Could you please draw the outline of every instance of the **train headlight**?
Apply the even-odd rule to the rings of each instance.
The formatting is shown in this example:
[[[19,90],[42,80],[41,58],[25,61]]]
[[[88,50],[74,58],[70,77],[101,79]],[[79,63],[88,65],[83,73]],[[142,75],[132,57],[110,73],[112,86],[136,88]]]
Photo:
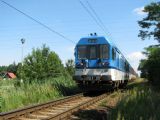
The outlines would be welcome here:
[[[81,68],[86,67],[86,61],[84,60],[80,60],[82,61],[78,61],[76,64],[76,68]]]
[[[104,61],[103,66],[109,66],[109,62],[105,62]]]
[[[79,62],[76,63],[76,68],[77,68],[81,67],[81,63]]]
[[[83,66],[83,63],[81,61],[80,65]]]

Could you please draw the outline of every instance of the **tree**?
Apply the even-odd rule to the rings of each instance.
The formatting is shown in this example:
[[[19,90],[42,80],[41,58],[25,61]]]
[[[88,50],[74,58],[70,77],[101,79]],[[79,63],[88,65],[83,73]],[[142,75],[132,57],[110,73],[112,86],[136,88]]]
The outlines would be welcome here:
[[[7,68],[7,72],[11,72],[15,74],[17,73],[17,69],[18,67],[14,61],[12,65],[11,63]]]
[[[141,70],[141,76],[148,79],[150,81],[155,84],[160,84],[160,46],[151,46],[147,48],[145,48],[145,52],[142,52],[146,55],[147,59],[145,59],[141,60],[140,64],[138,69]]]
[[[158,3],[152,3],[144,7],[144,12],[148,13],[147,14],[147,16],[137,23],[139,24],[139,26],[143,29],[141,30],[140,31],[140,32],[138,36],[142,38],[143,40],[147,38],[151,38],[152,37],[160,43],[160,2],[156,2]]]
[[[17,69],[18,67],[14,61],[13,63],[7,66],[0,66],[0,73],[11,72],[15,74],[17,73]]]
[[[25,59],[24,58],[23,65],[19,65],[21,66],[18,68],[18,75],[25,80],[28,80],[30,82],[33,80],[41,81],[47,78],[52,77],[56,77],[62,74],[64,70],[64,68],[61,61],[59,57],[55,52],[51,51],[50,51],[49,47],[46,47],[46,45],[43,45],[42,48],[33,49],[31,54],[29,54]]]
[[[0,73],[3,72],[7,71],[7,66],[0,66]]]
[[[75,65],[74,64],[74,60],[73,59],[69,59],[69,61],[68,59],[65,65],[66,65],[66,71],[72,76],[73,75],[75,71],[74,67]]]
[[[157,40],[160,44],[160,2],[154,2],[144,7],[144,12],[148,13],[147,14],[147,16],[140,21],[138,21],[139,26],[143,29],[141,30],[138,36],[143,40],[147,38],[151,38],[151,37],[155,40]],[[154,45],[147,47],[143,53],[144,54],[145,54],[147,58],[140,61],[139,70],[141,70],[141,77],[147,78],[147,79],[153,83],[157,84],[159,83],[160,85],[160,72],[159,74],[160,68],[160,45],[158,44],[159,45]]]

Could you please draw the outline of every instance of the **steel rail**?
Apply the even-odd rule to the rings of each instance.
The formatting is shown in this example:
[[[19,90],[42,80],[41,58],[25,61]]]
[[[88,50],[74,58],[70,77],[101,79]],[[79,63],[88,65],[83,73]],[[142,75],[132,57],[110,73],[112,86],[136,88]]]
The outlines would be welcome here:
[[[59,104],[64,103],[71,100],[77,99],[83,96],[83,94],[81,93],[76,95],[66,97],[61,99],[52,101],[45,103],[36,105],[30,106],[20,109],[15,110],[13,111],[2,113],[0,113],[0,120],[14,119],[20,116],[25,116],[36,111],[42,110],[48,108]]]
[[[77,106],[65,111],[62,113],[58,114],[54,116],[50,116],[50,117],[46,119],[48,120],[63,120],[70,117],[73,113],[81,109],[83,109],[93,105],[95,103],[99,101],[104,99],[107,95],[108,94],[105,94],[101,95],[92,99],[82,103]]]
[[[95,104],[93,103],[99,102],[99,101],[104,99],[108,94],[104,94],[94,97],[84,97],[82,93],[80,94],[79,94],[63,98],[58,100],[52,101],[42,104],[32,106],[5,113],[1,113],[0,116],[0,120],[24,120],[28,119],[30,120],[34,119],[39,120],[60,120],[69,118],[73,113],[81,109],[83,109],[91,106]]]

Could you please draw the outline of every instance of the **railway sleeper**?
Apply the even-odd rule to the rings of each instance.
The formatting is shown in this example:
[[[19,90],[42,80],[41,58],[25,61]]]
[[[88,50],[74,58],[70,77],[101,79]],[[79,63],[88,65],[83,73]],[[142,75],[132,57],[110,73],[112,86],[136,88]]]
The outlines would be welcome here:
[[[36,119],[46,119],[50,116],[44,115],[34,114],[30,114],[27,118]]]

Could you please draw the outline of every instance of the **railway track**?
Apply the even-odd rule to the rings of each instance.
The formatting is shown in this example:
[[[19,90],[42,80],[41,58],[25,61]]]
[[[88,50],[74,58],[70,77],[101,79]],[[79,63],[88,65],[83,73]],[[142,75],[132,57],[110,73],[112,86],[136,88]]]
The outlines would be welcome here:
[[[97,102],[103,100],[106,96],[108,94],[104,94],[92,97],[86,96],[85,96],[82,94],[76,94],[78,95],[71,96],[58,100],[49,102],[42,104],[37,105],[13,111],[5,113],[1,113],[0,116],[0,120],[56,120],[65,119],[69,118],[72,114],[73,113],[81,109],[83,109],[89,107],[93,105]]]

